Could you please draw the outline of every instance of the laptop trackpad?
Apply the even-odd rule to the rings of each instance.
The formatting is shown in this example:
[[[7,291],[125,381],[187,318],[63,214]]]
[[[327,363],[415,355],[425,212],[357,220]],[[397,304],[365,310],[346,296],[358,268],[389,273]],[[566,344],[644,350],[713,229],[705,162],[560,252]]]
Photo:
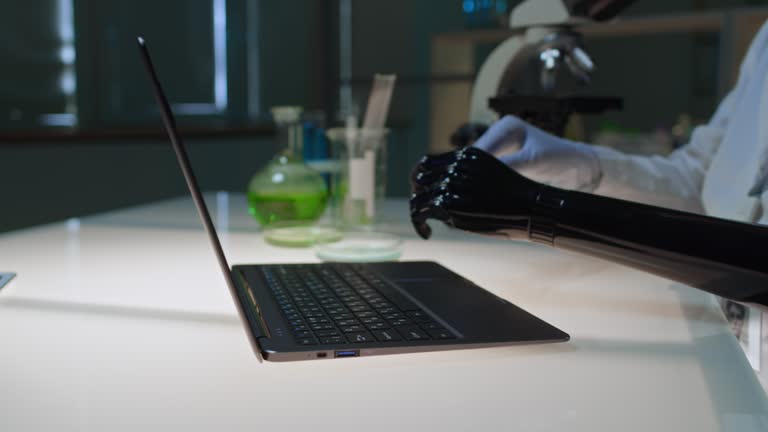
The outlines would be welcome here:
[[[395,281],[398,285],[426,308],[463,335],[469,337],[499,337],[509,334],[505,327],[510,325],[510,319],[509,308],[513,306],[504,300],[463,280],[435,279],[431,281]]]
[[[479,287],[466,279],[435,263],[400,263],[395,264],[398,270],[383,268],[378,270],[385,276],[420,303],[426,309],[435,314],[442,320],[466,337],[492,340],[502,338],[508,340],[515,335],[524,340],[530,339],[531,334],[525,330],[540,328],[542,321],[507,301]]]

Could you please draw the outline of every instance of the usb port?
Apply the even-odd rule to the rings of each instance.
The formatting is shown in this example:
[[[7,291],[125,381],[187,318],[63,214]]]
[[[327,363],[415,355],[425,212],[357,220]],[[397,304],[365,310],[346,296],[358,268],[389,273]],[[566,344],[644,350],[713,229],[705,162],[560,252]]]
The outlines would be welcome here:
[[[351,357],[355,357],[359,356],[359,350],[342,350],[340,351],[335,351],[335,358]]]

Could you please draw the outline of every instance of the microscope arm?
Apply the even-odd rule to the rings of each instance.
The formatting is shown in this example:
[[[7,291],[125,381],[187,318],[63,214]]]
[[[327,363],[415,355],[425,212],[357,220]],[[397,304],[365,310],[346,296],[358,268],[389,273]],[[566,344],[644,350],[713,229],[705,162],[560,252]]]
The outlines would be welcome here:
[[[768,227],[726,220],[547,186],[530,180],[516,173],[494,157],[476,148],[467,148],[460,151],[422,159],[412,175],[411,219],[418,233],[425,239],[430,237],[431,231],[426,223],[426,219],[437,219],[452,227],[477,233],[535,242],[600,258],[655,274],[739,302],[768,308],[768,262],[765,251],[768,244]]]

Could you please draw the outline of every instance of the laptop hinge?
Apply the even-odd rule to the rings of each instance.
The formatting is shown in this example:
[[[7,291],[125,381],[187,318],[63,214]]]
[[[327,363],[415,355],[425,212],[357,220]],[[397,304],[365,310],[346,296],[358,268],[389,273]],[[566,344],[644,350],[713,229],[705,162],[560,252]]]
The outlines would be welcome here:
[[[271,334],[262,313],[261,308],[256,298],[252,288],[242,270],[235,272],[239,277],[237,278],[240,284],[238,284],[240,300],[243,306],[245,313],[249,315],[249,322],[251,318],[256,318],[254,321],[258,323],[258,328],[254,328],[254,326],[248,326],[253,330],[255,339],[266,338],[271,338]],[[252,307],[244,307],[249,304]]]

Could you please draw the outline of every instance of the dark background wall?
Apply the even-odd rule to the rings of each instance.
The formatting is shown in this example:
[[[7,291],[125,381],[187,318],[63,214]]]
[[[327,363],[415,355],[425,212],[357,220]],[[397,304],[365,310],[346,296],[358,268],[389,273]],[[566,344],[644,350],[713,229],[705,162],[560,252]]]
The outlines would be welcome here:
[[[4,210],[0,214],[0,232],[183,195],[186,189],[156,112],[147,122],[145,112],[109,110],[114,104],[109,92],[116,88],[114,66],[129,65],[135,73],[122,75],[114,94],[144,94],[144,103],[153,103],[131,36],[144,29],[133,21],[125,29],[111,24],[106,14],[115,6],[84,0],[74,4],[76,9],[85,10],[78,24],[79,48],[96,55],[80,60],[78,74],[98,83],[82,87],[81,117],[85,117],[84,134],[94,129],[104,137],[30,138],[25,134],[40,135],[40,131],[0,130],[0,188]],[[327,21],[332,13],[326,1],[283,0],[279,1],[260,1],[255,29],[261,60],[258,68],[261,116],[243,119],[244,107],[231,118],[215,119],[181,119],[180,123],[187,128],[207,127],[215,131],[200,137],[195,132],[185,140],[190,149],[190,156],[204,190],[224,190],[244,192],[250,176],[269,161],[277,150],[269,123],[268,108],[274,105],[297,104],[316,109],[325,107],[329,77]],[[193,75],[175,60],[174,48],[153,41],[164,37],[160,32],[150,42],[161,77],[171,89],[169,99],[174,100],[173,88],[185,89],[196,86]],[[230,44],[230,69],[239,67],[239,79],[230,90],[230,104],[244,104],[246,65],[243,48]],[[229,39],[243,41],[245,16],[236,15],[230,18]],[[104,40],[126,38],[117,61]],[[17,8],[34,7],[21,2],[4,6]],[[210,2],[206,0],[192,0],[190,7]],[[244,132],[214,132],[230,128]],[[238,6],[238,0],[229,0],[229,7]],[[12,35],[4,35],[8,44]]]
[[[0,171],[3,208],[0,214],[0,230],[7,230],[100,212],[181,195],[187,191],[169,144],[165,140],[157,139],[135,141],[116,139],[102,142],[69,143],[51,142],[27,143],[0,148],[0,159],[3,167]],[[187,139],[191,158],[203,190],[218,190],[244,191],[250,175],[267,162],[276,149],[270,138],[237,138],[217,139]]]
[[[65,138],[15,139],[13,130],[1,130],[0,135],[0,189],[2,197],[0,231],[8,230],[185,194],[184,185],[166,140],[159,133],[149,138],[121,138],[119,134],[100,138]],[[429,135],[430,38],[437,33],[465,29],[460,1],[365,0],[353,2],[353,89],[357,101],[363,106],[373,73],[379,72],[399,74],[391,114],[388,190],[392,196],[407,195],[407,175],[414,162],[426,151]],[[338,2],[334,0],[254,0],[259,4],[255,37],[246,25],[247,15],[232,18],[231,40],[239,33],[258,38],[259,51],[258,86],[261,117],[241,117],[216,125],[222,127],[250,128],[265,125],[267,107],[278,104],[298,104],[325,112],[330,121],[334,121],[338,84]],[[697,47],[710,43],[685,35],[669,39],[661,36],[643,40],[604,41],[594,45],[595,56],[605,61],[595,86],[602,93],[620,92],[627,100],[627,113],[608,118],[611,122],[639,128],[670,120],[682,110],[692,110],[705,117],[715,106],[717,98],[715,85],[691,90],[691,78],[706,83],[717,62],[716,50],[704,54],[704,66],[693,63]],[[191,156],[204,190],[244,191],[249,177],[269,160],[276,150],[267,127],[251,132],[190,137]],[[678,12],[754,4],[748,1],[671,0],[663,2],[640,1],[626,13],[633,15]],[[244,105],[244,97],[252,88],[244,86],[230,91],[233,103]],[[167,73],[183,88],[187,76],[169,62]],[[130,76],[126,92],[144,91],[144,78]],[[232,58],[229,65],[247,75],[246,58]],[[103,70],[98,57],[82,60],[89,70]],[[99,21],[93,8],[90,23],[78,23],[86,28]],[[5,8],[29,7],[26,2],[13,2]],[[646,65],[638,80],[631,77],[640,65]],[[159,130],[157,123],[136,126]],[[648,97],[649,89],[664,99]],[[88,1],[83,0],[75,5],[83,9]],[[230,0],[230,8],[241,0]],[[104,74],[94,79],[109,80]]]

